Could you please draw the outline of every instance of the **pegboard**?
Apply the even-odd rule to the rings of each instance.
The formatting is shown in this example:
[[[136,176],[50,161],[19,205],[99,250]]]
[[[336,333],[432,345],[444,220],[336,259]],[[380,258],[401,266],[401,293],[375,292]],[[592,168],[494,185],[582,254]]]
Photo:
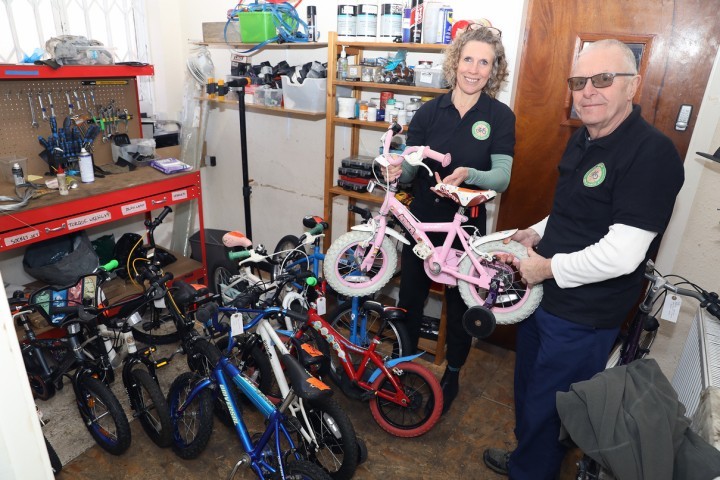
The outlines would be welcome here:
[[[125,109],[132,117],[126,125],[124,121],[116,122],[116,133],[121,134],[127,133],[130,138],[138,138],[141,134],[140,115],[138,109],[136,78],[125,78],[4,80],[0,81],[0,156],[13,154],[28,159],[26,174],[42,175],[49,171],[48,164],[39,156],[45,149],[38,140],[39,135],[46,139],[52,135],[49,120],[43,120],[38,94],[40,95],[48,118],[51,114],[50,103],[47,93],[51,95],[58,128],[62,128],[64,120],[71,112],[65,92],[69,93],[73,114],[79,116],[77,122],[84,131],[92,120],[92,112],[99,121],[98,107],[105,107],[114,101],[114,105],[118,113],[124,113]],[[93,153],[96,166],[112,163],[111,149],[112,137],[106,143],[102,143],[103,131],[95,139],[93,146]],[[33,127],[30,101],[34,110],[37,128]],[[79,105],[77,103],[74,92],[78,93]],[[90,111],[86,107],[85,98]]]

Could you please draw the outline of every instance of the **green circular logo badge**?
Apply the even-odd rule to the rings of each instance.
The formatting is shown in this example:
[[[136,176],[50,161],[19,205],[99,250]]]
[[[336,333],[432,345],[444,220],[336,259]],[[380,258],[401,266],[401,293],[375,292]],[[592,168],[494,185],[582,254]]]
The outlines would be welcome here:
[[[584,186],[592,188],[597,186],[601,184],[604,180],[606,176],[606,168],[604,163],[600,163],[590,169],[584,176],[583,181]]]
[[[490,137],[491,127],[487,122],[483,121],[478,121],[473,124],[472,129],[472,133],[475,138],[479,140],[485,140]]]

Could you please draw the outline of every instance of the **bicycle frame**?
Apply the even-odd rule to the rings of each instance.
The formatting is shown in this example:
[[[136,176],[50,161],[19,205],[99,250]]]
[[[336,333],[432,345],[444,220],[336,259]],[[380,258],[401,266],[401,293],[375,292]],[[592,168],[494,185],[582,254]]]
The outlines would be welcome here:
[[[265,351],[270,361],[276,381],[283,399],[287,398],[291,391],[281,363],[279,357],[290,352],[265,315],[280,312],[281,308],[271,307],[265,310],[255,309],[240,309],[229,307],[219,307],[219,312],[230,313],[246,313],[254,315],[253,320],[242,328],[246,329],[255,328],[255,332],[260,336],[266,348]],[[318,441],[313,430],[304,427],[310,423],[304,408],[302,399],[296,397],[288,406],[292,415],[302,420],[300,432],[307,441],[317,445]],[[279,331],[289,337],[293,334],[289,331]],[[229,344],[227,352],[232,351],[232,344]]]
[[[353,227],[352,230],[374,232],[372,243],[379,246],[386,235],[390,235],[407,245],[411,243],[394,230],[387,229],[387,215],[393,215],[413,237],[417,245],[424,245],[424,259],[432,258],[432,264],[425,262],[426,273],[435,282],[452,286],[456,286],[459,279],[484,289],[489,289],[492,278],[487,276],[474,277],[462,274],[458,270],[460,262],[472,250],[481,259],[489,262],[493,260],[492,255],[478,251],[473,248],[486,243],[510,237],[516,230],[497,232],[481,237],[472,237],[462,226],[469,218],[456,211],[452,222],[420,222],[392,193],[396,188],[391,184],[386,190],[385,199],[377,215],[371,223]],[[360,267],[361,271],[369,271],[375,260],[377,249],[373,248],[365,257]],[[446,237],[441,247],[436,247],[430,240],[427,233],[445,233]],[[470,255],[470,259],[478,273],[484,271],[477,257]],[[464,250],[455,249],[451,246],[458,237]]]
[[[292,392],[278,409],[266,396],[225,357],[221,357],[219,362],[214,368],[209,378],[204,378],[197,383],[191,391],[184,403],[178,409],[178,413],[182,413],[201,391],[215,383],[219,388],[233,420],[235,430],[245,452],[244,458],[236,465],[231,474],[231,478],[242,463],[248,463],[260,479],[267,478],[266,473],[273,475],[278,474],[277,470],[264,459],[265,448],[274,436],[274,455],[279,465],[284,465],[285,461],[280,443],[282,435],[288,441],[291,451],[295,450],[295,445],[284,424],[285,416],[281,411],[296,397]],[[254,445],[252,438],[242,417],[241,412],[229,393],[229,378],[255,406],[268,421],[267,428]],[[230,349],[234,340],[230,342]],[[296,458],[300,458],[296,453]]]
[[[313,328],[324,337],[329,346],[336,352],[346,374],[360,387],[371,392],[384,399],[400,405],[408,405],[409,399],[391,370],[394,366],[402,362],[414,360],[423,354],[419,353],[411,356],[392,359],[385,363],[380,355],[375,352],[377,343],[372,341],[368,348],[362,348],[352,343],[341,335],[312,308],[308,312],[308,321],[295,333],[296,337],[302,335],[307,328]],[[376,391],[371,385],[380,374],[384,373],[387,379],[392,383],[395,394],[391,395],[383,391]],[[349,359],[348,350],[360,354],[362,358],[357,369]],[[369,376],[367,380],[363,379],[370,363],[377,367]]]

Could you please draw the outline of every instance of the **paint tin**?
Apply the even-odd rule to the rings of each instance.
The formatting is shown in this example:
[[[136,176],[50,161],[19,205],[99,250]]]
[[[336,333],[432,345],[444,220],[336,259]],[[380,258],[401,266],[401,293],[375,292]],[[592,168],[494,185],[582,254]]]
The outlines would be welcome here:
[[[443,4],[438,13],[436,36],[435,43],[442,44],[450,44],[452,40],[453,12],[452,7]]]
[[[378,33],[377,25],[378,17],[378,5],[374,2],[362,1],[358,3],[356,18],[356,39],[359,41],[376,41]]]
[[[350,0],[343,0],[338,2],[337,15],[337,29],[338,39],[343,40],[355,40],[356,36],[356,26],[357,6],[357,2]]]
[[[380,94],[380,102],[379,106],[381,109],[385,109],[387,104],[387,101],[394,98],[394,93],[391,91],[382,91]]]
[[[402,3],[394,2],[389,2],[380,4],[380,18],[379,39],[383,42],[393,42],[397,38],[402,37],[403,5]]]

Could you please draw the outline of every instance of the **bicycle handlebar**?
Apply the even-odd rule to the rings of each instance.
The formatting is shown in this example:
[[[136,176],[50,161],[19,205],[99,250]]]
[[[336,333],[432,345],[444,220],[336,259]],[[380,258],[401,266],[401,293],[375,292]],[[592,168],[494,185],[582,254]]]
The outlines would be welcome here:
[[[664,290],[683,296],[691,297],[700,301],[700,307],[705,309],[712,315],[720,320],[720,303],[718,294],[714,292],[709,292],[699,287],[698,290],[682,288],[675,285],[670,282],[664,277],[654,272],[654,264],[649,259],[644,277],[649,280],[651,284],[645,299],[641,305],[642,310],[649,311],[657,296]]]
[[[451,162],[451,154],[443,154],[435,151],[426,146],[414,146],[408,147],[399,155],[390,153],[390,146],[393,135],[401,132],[403,127],[393,122],[388,130],[382,137],[383,145],[383,154],[374,159],[382,165],[386,167],[391,165],[396,166],[401,165],[403,161],[413,166],[422,166],[432,175],[431,169],[421,161],[425,158],[430,158],[440,163],[444,167],[448,166]]]

